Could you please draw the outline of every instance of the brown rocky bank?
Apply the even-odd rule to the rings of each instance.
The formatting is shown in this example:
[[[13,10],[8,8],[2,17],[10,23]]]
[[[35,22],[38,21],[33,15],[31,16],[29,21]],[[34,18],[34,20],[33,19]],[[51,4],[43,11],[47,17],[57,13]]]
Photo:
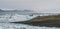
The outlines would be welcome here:
[[[19,23],[26,24],[34,26],[41,26],[52,27],[60,27],[60,15],[50,15],[48,16],[40,16],[42,17],[38,16],[32,19],[27,21],[24,21],[20,22],[22,21],[14,22],[10,22],[12,23],[16,23],[21,24]]]

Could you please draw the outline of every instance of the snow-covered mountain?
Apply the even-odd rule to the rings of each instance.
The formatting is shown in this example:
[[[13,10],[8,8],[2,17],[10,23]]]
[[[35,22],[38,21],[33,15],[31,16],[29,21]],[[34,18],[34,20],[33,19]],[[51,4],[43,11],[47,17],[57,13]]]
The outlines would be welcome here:
[[[26,10],[28,9],[24,10],[4,10],[0,9],[0,12],[35,12],[32,10]]]
[[[5,11],[0,9],[0,12],[4,12]]]
[[[31,14],[36,12],[32,10],[1,10],[0,8],[0,15],[11,14],[21,14],[19,15],[30,14],[31,12]]]

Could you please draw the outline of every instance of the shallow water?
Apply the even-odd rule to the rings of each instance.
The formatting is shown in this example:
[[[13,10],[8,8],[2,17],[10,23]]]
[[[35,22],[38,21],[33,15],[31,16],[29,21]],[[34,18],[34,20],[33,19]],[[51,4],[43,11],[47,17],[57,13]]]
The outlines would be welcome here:
[[[10,23],[0,23],[0,29],[60,29],[60,28],[52,27],[43,27],[31,26],[22,24],[18,24]]]

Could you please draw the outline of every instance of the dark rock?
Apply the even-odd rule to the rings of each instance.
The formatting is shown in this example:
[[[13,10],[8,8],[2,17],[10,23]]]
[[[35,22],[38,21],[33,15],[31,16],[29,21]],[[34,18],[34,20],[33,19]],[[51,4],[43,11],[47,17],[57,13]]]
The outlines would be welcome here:
[[[30,20],[26,21],[19,22],[21,21],[17,22],[10,22],[12,23],[16,23],[21,24],[19,23],[26,24],[34,26],[41,26],[52,27],[60,27],[60,15],[53,15],[51,16],[46,16],[40,17],[38,16]]]

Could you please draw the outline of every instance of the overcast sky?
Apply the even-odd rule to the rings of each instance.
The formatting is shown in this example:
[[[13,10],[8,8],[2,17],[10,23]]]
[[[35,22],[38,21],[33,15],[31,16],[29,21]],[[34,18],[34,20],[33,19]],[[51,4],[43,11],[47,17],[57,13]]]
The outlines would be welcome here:
[[[0,8],[3,9],[29,9],[34,10],[38,12],[39,11],[43,11],[50,12],[48,11],[53,12],[60,12],[60,0],[0,0]]]

